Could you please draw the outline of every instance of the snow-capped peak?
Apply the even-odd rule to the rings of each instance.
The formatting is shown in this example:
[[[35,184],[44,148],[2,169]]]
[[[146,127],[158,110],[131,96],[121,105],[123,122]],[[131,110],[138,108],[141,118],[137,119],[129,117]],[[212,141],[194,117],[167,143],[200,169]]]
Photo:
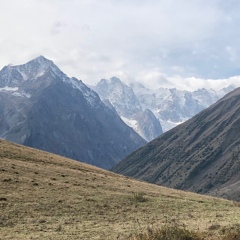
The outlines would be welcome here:
[[[31,62],[37,62],[42,65],[47,65],[45,64],[51,65],[49,64],[54,64],[53,61],[50,60],[41,55],[40,56],[30,61]]]
[[[45,72],[50,70],[52,73],[53,74],[66,78],[68,77],[51,61],[43,56],[40,56],[30,61],[23,65],[17,66],[19,67],[18,71],[22,74],[25,79],[25,80],[29,78],[29,74],[32,78],[36,77],[40,77],[40,76],[44,75]]]
[[[3,68],[0,72],[0,87],[17,87],[22,83],[25,81],[29,80],[33,80],[38,78],[42,76],[47,73],[51,74],[53,78],[54,77],[60,77],[64,81],[69,78],[52,62],[54,61],[49,60],[42,56],[40,56],[22,65],[9,65]]]

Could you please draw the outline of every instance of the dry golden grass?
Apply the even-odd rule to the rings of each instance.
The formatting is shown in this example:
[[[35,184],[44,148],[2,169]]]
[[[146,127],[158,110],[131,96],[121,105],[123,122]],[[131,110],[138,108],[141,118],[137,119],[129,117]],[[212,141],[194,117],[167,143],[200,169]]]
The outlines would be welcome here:
[[[142,232],[149,227],[155,228],[169,223],[186,227],[191,230],[203,232],[206,239],[218,239],[224,227],[240,224],[240,208],[238,203],[221,199],[170,189],[121,176],[92,166],[41,151],[21,146],[0,140],[0,239],[128,239],[131,234]]]

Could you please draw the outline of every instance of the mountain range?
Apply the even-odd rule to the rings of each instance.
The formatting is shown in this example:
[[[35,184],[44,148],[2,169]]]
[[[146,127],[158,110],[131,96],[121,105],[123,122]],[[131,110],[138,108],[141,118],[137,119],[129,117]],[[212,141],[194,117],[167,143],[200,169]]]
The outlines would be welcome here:
[[[151,110],[147,108],[143,109],[139,101],[132,88],[123,83],[120,79],[114,77],[108,80],[103,79],[95,86],[91,87],[98,93],[100,97],[104,102],[107,101],[114,107],[116,111],[125,123],[131,127],[141,136],[147,141],[149,141],[157,137],[163,133],[162,128],[160,123]]]
[[[211,89],[206,89],[204,88],[193,91],[186,91],[175,89],[160,88],[155,90],[151,90],[138,83],[133,83],[129,85],[126,84],[116,77],[109,79],[103,79],[94,86],[92,87],[99,95],[103,101],[109,101],[116,110],[124,122],[130,126],[140,135],[146,140],[150,141],[183,122],[189,119],[201,111],[214,103],[226,94],[235,89],[237,87],[230,85],[226,88],[224,88],[219,91]]]
[[[199,193],[212,195],[231,199],[240,200],[240,98],[240,88],[237,88],[206,109],[187,121],[170,130],[138,150],[134,152],[114,167],[112,171],[150,182],[174,188],[192,191]]]
[[[51,61],[42,56],[32,60],[25,64],[16,66],[9,65],[4,67],[0,72],[0,137],[4,139],[28,146],[40,149],[105,168],[110,168],[133,151],[147,143],[134,131],[122,121],[115,111],[106,106],[100,99],[97,93],[92,90],[81,81],[75,78],[70,78],[66,75]]]
[[[9,65],[4,67],[0,72],[0,137],[7,140],[54,153],[104,168],[113,170],[119,173],[170,187],[235,199],[239,199],[238,174],[240,161],[238,136],[239,108],[239,89],[230,93],[207,109],[203,110],[226,93],[234,89],[233,85],[218,91],[202,89],[193,92],[174,89],[166,89],[150,90],[139,84],[126,85],[120,80],[114,77],[109,80],[102,80],[92,89],[76,78],[70,78],[65,74],[51,61],[41,56],[22,65],[15,66]],[[178,126],[164,133],[161,126],[169,127],[169,123]],[[191,116],[200,111],[195,117]]]

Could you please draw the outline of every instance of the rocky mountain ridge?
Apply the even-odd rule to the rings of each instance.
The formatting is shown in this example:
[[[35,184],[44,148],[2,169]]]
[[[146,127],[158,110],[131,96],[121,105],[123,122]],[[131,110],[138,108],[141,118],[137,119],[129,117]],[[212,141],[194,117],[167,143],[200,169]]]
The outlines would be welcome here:
[[[159,121],[158,125],[155,129],[159,129],[159,123],[163,131],[157,131],[150,136],[147,137],[142,135],[145,139],[149,141],[178,125],[189,119],[201,111],[213,104],[223,96],[236,88],[235,86],[231,85],[218,91],[211,89],[200,89],[193,91],[184,91],[173,88],[172,89],[162,88],[154,90],[148,89],[141,84],[135,83],[128,85],[124,83],[119,79],[114,77],[109,80],[103,79],[95,86],[93,88],[103,100],[108,100],[116,109],[116,110],[123,120],[137,132],[141,135],[141,129],[138,131],[138,126],[142,119],[135,119],[134,115],[138,112],[139,113],[148,109],[156,116],[154,122]],[[148,125],[152,125],[151,121]]]
[[[238,88],[229,93],[214,104],[201,112],[189,120],[172,129],[133,153],[114,167],[115,172],[154,183],[174,188],[197,192],[203,194],[207,194],[230,199],[240,200],[240,174],[239,176],[240,165],[240,88]]]
[[[128,86],[119,79],[115,77],[108,80],[103,79],[95,86],[92,87],[99,95],[102,100],[105,101],[107,100],[115,109],[124,122],[131,127],[141,136],[146,140],[150,141],[155,138],[162,134],[162,128],[160,123],[151,110],[147,108],[143,109],[140,103],[131,86]]]
[[[6,66],[0,72],[0,137],[17,143],[59,154],[74,159],[89,163],[100,167],[107,168],[111,167],[131,152],[147,143],[120,119],[118,115],[103,103],[100,99],[97,93],[88,87],[81,81],[75,78],[69,78],[51,61],[41,56],[25,64],[17,66]]]

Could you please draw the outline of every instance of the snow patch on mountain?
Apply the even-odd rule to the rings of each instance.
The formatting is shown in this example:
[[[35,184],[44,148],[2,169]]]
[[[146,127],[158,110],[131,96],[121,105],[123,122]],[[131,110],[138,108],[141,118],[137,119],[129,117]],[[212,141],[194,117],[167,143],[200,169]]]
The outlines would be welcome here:
[[[96,106],[96,104],[98,104],[100,99],[98,95],[91,89],[84,84],[83,83],[82,81],[75,78],[70,78],[68,82],[73,86],[73,88],[77,89],[82,92],[82,93],[87,101],[89,102],[92,107]]]
[[[132,88],[140,103],[143,108],[148,108],[152,110],[152,111],[159,120],[162,126],[164,132],[165,132],[189,119],[218,100],[226,94],[236,88],[234,85],[230,85],[226,88],[219,90],[209,89],[204,89],[204,88],[193,91],[179,90],[175,88],[169,89],[165,88],[161,88],[154,90],[144,89],[144,85],[131,84]]]
[[[209,88],[210,89],[202,88],[193,91],[181,90],[174,88],[159,88],[154,90],[146,88],[143,84],[137,83],[132,83],[128,86],[119,79],[115,78],[112,78],[108,80],[104,79],[99,82],[94,88],[101,98],[102,99],[108,99],[118,112],[123,118],[126,123],[137,131],[136,125],[132,123],[133,115],[133,111],[128,115],[126,114],[127,110],[123,111],[124,108],[129,110],[133,109],[138,112],[148,109],[153,113],[160,122],[164,133],[165,132],[189,119],[221,98],[226,94],[236,88],[236,86],[232,84],[222,89],[216,88],[217,89]],[[127,101],[131,98],[130,95],[134,95],[134,101]],[[128,89],[128,91],[120,91],[123,89]]]
[[[163,133],[162,132],[162,129],[159,121],[155,117],[151,110],[145,111],[148,107],[145,108],[138,98],[135,94],[132,87],[125,84],[119,79],[114,77],[110,79],[103,79],[95,86],[92,87],[99,95],[102,101],[105,102],[109,101],[109,102],[115,109],[125,123],[131,127],[141,136],[146,140],[149,141]],[[141,89],[145,94],[148,90],[139,84],[138,88]],[[149,126],[149,132],[147,129]]]
[[[4,67],[1,72],[2,72],[1,76],[2,80],[1,83],[1,87],[4,86],[15,87],[28,80],[35,80],[42,76],[46,73],[50,73],[52,77],[56,77],[56,76],[60,78],[64,81],[68,79],[68,77],[51,61],[47,59],[42,56],[40,56],[25,64],[21,65],[14,66],[10,65]]]
[[[12,95],[15,96],[22,97],[31,98],[31,94],[24,92],[13,92]]]
[[[138,126],[137,121],[135,119],[131,119],[121,116],[120,115],[121,118],[125,123],[136,131]]]
[[[2,92],[14,92],[18,90],[18,87],[10,87],[6,86],[2,88],[0,88],[1,93]]]

